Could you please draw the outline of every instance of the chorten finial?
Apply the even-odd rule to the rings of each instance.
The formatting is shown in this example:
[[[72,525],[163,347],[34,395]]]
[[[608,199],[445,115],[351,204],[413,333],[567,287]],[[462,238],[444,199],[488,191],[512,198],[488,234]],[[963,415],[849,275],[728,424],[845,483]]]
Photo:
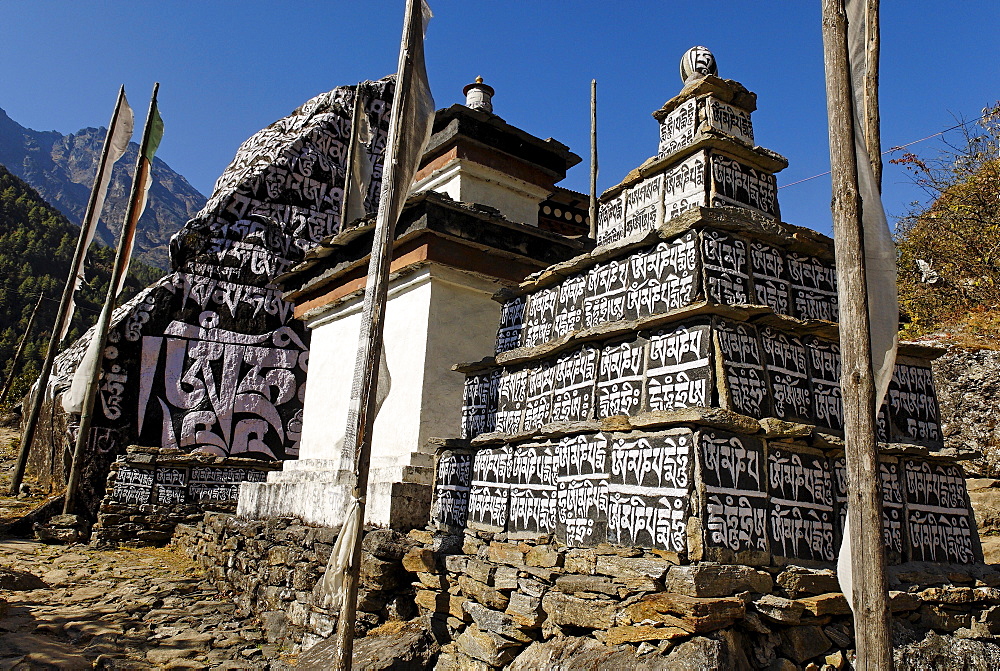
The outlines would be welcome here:
[[[682,81],[686,83],[694,78],[707,75],[717,75],[718,73],[715,57],[709,49],[703,46],[694,46],[684,53],[680,62],[680,73]]]
[[[493,113],[492,98],[495,92],[491,86],[484,84],[482,76],[477,76],[474,82],[465,86],[463,92],[466,96],[466,101],[465,105],[469,108]]]

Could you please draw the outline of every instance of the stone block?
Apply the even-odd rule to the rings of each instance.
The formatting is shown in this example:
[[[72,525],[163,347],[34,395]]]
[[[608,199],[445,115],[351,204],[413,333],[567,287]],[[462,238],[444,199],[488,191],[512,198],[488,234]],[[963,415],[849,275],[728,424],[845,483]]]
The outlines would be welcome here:
[[[518,591],[511,594],[506,611],[513,621],[522,627],[529,628],[538,628],[546,618],[542,608],[542,596],[532,596]]]
[[[689,632],[696,633],[710,632],[728,626],[745,615],[745,605],[741,600],[734,598],[700,598],[665,592],[645,596],[626,608],[626,614],[630,622],[634,623],[647,621],[658,622],[682,628]]]
[[[615,618],[619,608],[619,602],[606,599],[585,599],[572,596],[556,591],[550,591],[543,597],[542,606],[550,621],[558,625],[568,625],[596,629],[608,629],[615,624]]]
[[[602,593],[613,596],[619,596],[619,590],[625,586],[603,576],[591,576],[571,574],[567,574],[556,579],[556,589],[564,593],[571,594],[582,592]]]
[[[469,560],[468,556],[455,554],[457,555],[447,555],[444,559],[444,563],[446,570],[450,573],[463,573]]]
[[[467,561],[463,572],[473,579],[485,584],[490,584],[495,567],[482,561],[470,558]]]
[[[438,570],[434,552],[430,549],[417,547],[412,549],[405,554],[402,559],[402,564],[404,569],[410,572],[423,572],[436,573]]]
[[[795,626],[784,630],[780,633],[781,639],[780,650],[788,657],[800,664],[809,659],[825,653],[832,647],[832,643],[819,626]]]
[[[450,585],[449,581],[444,575],[422,572],[418,572],[416,576],[421,585],[429,589],[434,590],[443,591],[447,590]]]
[[[603,636],[603,641],[606,645],[614,646],[626,643],[637,643],[645,641],[673,640],[690,636],[689,632],[678,627],[668,627],[644,625],[625,625],[610,628]]]
[[[564,562],[564,570],[568,573],[572,573],[589,575],[593,575],[596,571],[597,555],[593,549],[574,549],[566,551]]]
[[[517,568],[505,566],[497,566],[493,574],[493,587],[498,590],[513,590],[517,588],[519,572]]]
[[[516,566],[520,566],[525,564],[525,556],[527,549],[525,546],[502,542],[491,542],[488,548],[488,557],[490,561]]]
[[[773,581],[770,574],[747,566],[720,564],[699,564],[701,565],[672,566],[666,576],[665,586],[667,591],[698,597],[718,597],[729,596],[738,592],[769,593],[773,587]]]
[[[473,623],[456,640],[456,645],[460,652],[493,666],[504,666],[510,663],[523,646],[522,643],[510,640],[492,632],[483,631]]]
[[[766,594],[752,602],[758,612],[770,619],[781,623],[795,625],[799,623],[806,606],[802,603],[770,594]]]
[[[438,613],[451,616],[463,621],[471,619],[462,607],[467,598],[446,593],[428,590],[417,590],[415,598],[416,605],[431,613]]]
[[[362,542],[362,550],[384,560],[399,561],[411,547],[412,543],[406,536],[392,529],[374,529],[365,535]]]
[[[531,548],[527,553],[525,557],[525,562],[527,565],[546,568],[560,567],[563,563],[564,552],[554,546],[548,545],[539,545]]]
[[[813,569],[797,566],[788,566],[777,576],[777,584],[785,590],[791,598],[796,598],[801,595],[816,595],[840,591],[840,587],[835,573],[829,569]]]
[[[597,556],[595,568],[597,574],[606,575],[626,580],[631,578],[648,577],[656,581],[662,581],[668,570],[672,567],[673,563],[665,559],[653,558],[609,556]]]
[[[852,612],[847,600],[841,592],[836,592],[797,599],[796,601],[804,606],[805,610],[814,616],[821,617],[827,615],[850,615]]]
[[[470,615],[477,626],[482,630],[492,632],[513,640],[528,643],[534,639],[524,632],[520,625],[507,613],[491,609],[468,599],[463,605],[464,610]]]
[[[458,584],[462,594],[477,601],[479,603],[498,610],[502,610],[506,608],[509,600],[508,596],[499,591],[494,588],[473,579],[465,575],[461,575],[458,579]]]
[[[889,605],[891,612],[895,613],[900,612],[907,612],[918,609],[922,603],[918,595],[907,592],[895,590],[889,590]]]

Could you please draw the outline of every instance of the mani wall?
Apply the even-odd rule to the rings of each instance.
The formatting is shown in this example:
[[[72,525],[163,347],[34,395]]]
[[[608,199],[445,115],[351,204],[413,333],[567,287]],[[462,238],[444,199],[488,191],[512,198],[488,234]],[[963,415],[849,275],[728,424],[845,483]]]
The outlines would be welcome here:
[[[340,230],[343,180],[356,86],[323,93],[247,140],[216,184],[211,200],[171,240],[171,263],[174,270],[116,311],[103,360],[103,371],[83,480],[83,508],[95,511],[111,461],[131,443],[220,456],[287,459],[297,456],[309,351],[309,335],[270,280],[302,260],[304,252]],[[33,447],[32,469],[59,487],[64,480],[59,395],[67,387],[91,337],[89,332],[57,359],[48,394],[53,398],[49,430],[42,432]],[[370,213],[377,205],[393,84],[393,78],[359,84],[374,137],[367,149],[375,167],[365,206]]]
[[[782,157],[752,144],[754,96],[736,83],[709,75],[694,81],[653,116],[661,122],[659,153],[601,197],[598,246],[593,252],[541,272],[503,295],[495,356],[456,368],[467,373],[462,432],[469,445],[442,452],[438,464],[434,521],[439,527],[526,536],[550,534],[565,547],[592,547],[603,543],[662,550],[684,562],[703,560],[759,566],[793,563],[831,564],[837,555],[847,509],[836,279],[831,239],[779,222],[774,172],[787,165]],[[938,354],[926,347],[903,346],[878,420],[886,545],[891,561],[976,562],[982,555],[960,467],[944,450],[929,360]]]

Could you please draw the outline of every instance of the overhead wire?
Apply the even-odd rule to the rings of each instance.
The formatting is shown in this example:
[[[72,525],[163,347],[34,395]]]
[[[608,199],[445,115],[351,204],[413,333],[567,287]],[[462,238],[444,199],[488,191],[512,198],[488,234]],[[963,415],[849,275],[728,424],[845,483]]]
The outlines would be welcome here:
[[[972,123],[977,123],[986,117],[989,112],[985,112],[976,119],[961,122],[955,125],[922,138],[905,143],[901,145],[896,145],[880,153],[882,157],[915,144],[928,140]],[[831,174],[830,170],[783,185],[779,186],[778,190],[806,182]]]

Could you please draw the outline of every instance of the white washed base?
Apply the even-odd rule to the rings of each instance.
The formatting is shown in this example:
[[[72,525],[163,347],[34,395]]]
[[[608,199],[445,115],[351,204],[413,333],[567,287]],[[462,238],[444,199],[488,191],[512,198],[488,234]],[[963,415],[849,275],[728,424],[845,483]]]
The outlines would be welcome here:
[[[245,482],[240,485],[237,513],[241,518],[262,519],[277,517],[295,517],[308,524],[331,527],[341,527],[350,501],[353,475],[337,468],[338,462],[330,460],[292,460],[284,463],[283,470],[269,473],[267,482]],[[370,472],[365,522],[370,524],[404,530],[423,526],[428,522],[431,493],[431,468],[419,466],[374,467]]]

